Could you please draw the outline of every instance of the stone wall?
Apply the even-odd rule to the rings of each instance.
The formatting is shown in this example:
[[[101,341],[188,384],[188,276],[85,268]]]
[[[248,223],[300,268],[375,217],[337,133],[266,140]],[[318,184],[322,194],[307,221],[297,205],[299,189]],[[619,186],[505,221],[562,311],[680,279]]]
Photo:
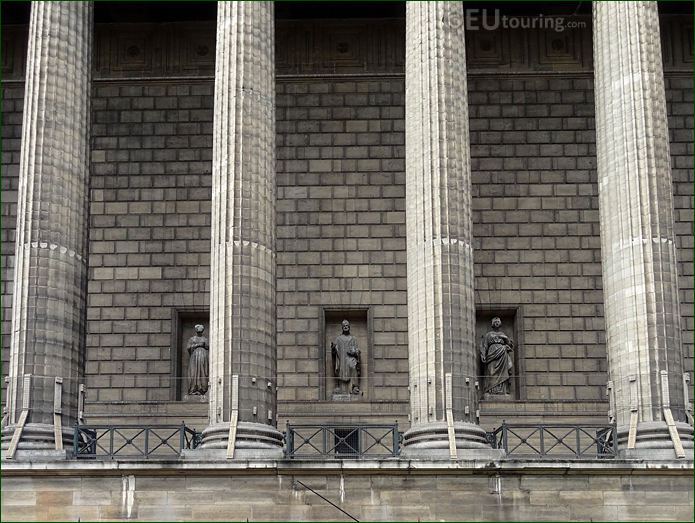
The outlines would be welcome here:
[[[86,375],[91,400],[104,401],[170,400],[172,308],[209,307],[209,293],[212,118],[212,82],[195,82],[96,84],[94,88],[92,138],[92,194],[90,236],[90,270]]]
[[[683,340],[684,370],[690,373],[693,380],[694,336],[695,325],[694,316],[695,312],[693,266],[694,231],[693,214],[695,178],[693,168],[693,151],[695,139],[693,120],[693,77],[670,77],[666,75],[667,113],[669,117],[669,129],[675,215],[675,230],[677,237],[680,298]]]
[[[476,301],[484,306],[518,307],[517,322],[521,322],[520,370],[521,400],[599,400],[604,398],[606,378],[606,358],[602,307],[599,223],[593,115],[594,101],[591,77],[536,77],[522,78],[474,77],[469,84],[470,95],[476,285]]]
[[[280,422],[335,415],[404,422],[408,411],[405,268],[403,86],[401,55],[389,57],[372,57],[384,70],[367,77],[280,75],[278,79],[278,357]],[[516,308],[520,331],[520,405],[482,404],[491,424],[522,412],[529,417],[588,415],[603,419],[606,410],[603,393],[606,377],[595,157],[591,63],[584,54],[568,73],[529,71],[528,63],[520,75],[481,57],[472,42],[472,60],[483,60],[469,74],[476,255],[476,303],[485,307]],[[189,78],[149,79],[139,76],[136,65],[118,64],[118,80],[99,69],[93,92],[89,314],[86,369],[89,400],[100,414],[108,415],[110,402],[166,402],[171,399],[172,317],[177,309],[204,308],[208,306],[212,108],[210,65],[159,72]],[[321,307],[371,307],[373,361],[369,402],[352,406],[320,404],[319,363],[324,348],[319,340]],[[689,72],[678,70],[671,53],[666,78],[676,212],[686,369],[692,372],[693,334],[692,202],[693,188],[693,82]],[[20,65],[3,84],[2,227],[2,360],[6,369],[11,326],[11,293],[23,88]],[[9,30],[16,48],[27,33]],[[392,46],[398,25],[390,24],[387,35]],[[207,33],[196,30],[190,38],[192,44]],[[118,414],[127,415],[127,405],[118,405]],[[198,406],[190,412],[205,417]],[[167,414],[156,406],[157,416]]]
[[[345,308],[370,307],[372,369],[361,379],[368,402],[401,402],[401,415],[408,406],[407,300],[406,293],[405,239],[404,79],[362,80],[329,80],[313,81],[279,81],[278,86],[278,203],[278,345],[279,401],[314,401],[327,399],[320,396],[319,365],[327,349],[321,338],[322,307]],[[365,350],[369,339],[359,340]],[[336,337],[340,331],[328,332],[329,337]]]
[[[123,471],[114,476],[94,475],[77,467],[69,475],[55,476],[16,474],[2,476],[2,519],[15,521],[82,520],[95,521],[119,519],[138,521],[204,520],[209,521],[346,521],[349,517],[319,497],[318,493],[359,520],[378,521],[530,521],[691,521],[693,517],[693,470],[650,472],[584,470],[575,464],[569,473],[548,471],[524,472],[521,467],[514,471],[487,472],[482,470],[401,472],[311,471],[273,469],[269,472],[223,470],[155,475],[150,471]]]
[[[2,173],[0,177],[1,206],[0,215],[2,219],[0,235],[0,291],[2,295],[0,303],[2,308],[1,313],[0,342],[2,346],[2,360],[3,376],[7,375],[10,351],[13,278],[16,222],[22,123],[22,115],[24,100],[24,89],[23,84],[2,84],[2,153],[0,157]],[[6,384],[3,382],[3,399]]]

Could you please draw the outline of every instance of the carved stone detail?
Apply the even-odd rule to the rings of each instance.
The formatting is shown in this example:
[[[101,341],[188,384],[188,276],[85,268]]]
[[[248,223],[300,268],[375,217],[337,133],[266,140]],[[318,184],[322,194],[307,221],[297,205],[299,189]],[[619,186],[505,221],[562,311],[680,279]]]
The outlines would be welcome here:
[[[360,350],[356,338],[350,334],[350,324],[348,320],[343,320],[341,325],[342,327],[342,333],[331,344],[331,351],[333,359],[333,374],[337,382],[337,386],[333,396],[334,400],[350,399],[350,396],[360,394],[360,365],[361,361]]]
[[[190,338],[187,345],[187,351],[189,355],[188,376],[188,394],[201,396],[206,395],[209,387],[209,348],[208,339],[203,335],[204,329],[204,325],[198,324],[195,327],[196,335]]]
[[[278,20],[276,30],[276,70],[279,75],[380,73],[403,74],[406,56],[403,44],[404,25],[402,20],[374,20],[364,19],[357,23],[329,20]],[[202,21],[165,24],[100,24],[96,26],[95,79],[146,76],[210,76],[214,74],[215,40],[215,22]],[[559,70],[591,72],[593,67],[591,45],[591,18],[587,16],[572,16],[572,21],[585,23],[583,28],[567,28],[561,32],[550,29],[502,29],[468,32],[465,38],[468,51],[468,70],[496,73]],[[692,23],[678,16],[666,15],[661,17],[664,71],[682,71],[693,66]],[[26,54],[27,29],[21,26],[7,26],[3,31],[3,79],[23,79]]]
[[[483,390],[485,395],[500,395],[509,396],[511,391],[511,381],[513,374],[513,340],[500,330],[501,322],[500,317],[494,317],[491,322],[492,329],[482,336],[480,353],[485,372]]]

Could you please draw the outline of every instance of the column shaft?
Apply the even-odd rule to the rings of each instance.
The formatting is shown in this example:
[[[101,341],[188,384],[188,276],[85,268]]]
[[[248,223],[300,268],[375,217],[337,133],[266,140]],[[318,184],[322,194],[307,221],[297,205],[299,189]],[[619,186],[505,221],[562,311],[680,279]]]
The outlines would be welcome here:
[[[3,432],[3,447],[11,436],[22,411],[25,396],[28,392],[29,412],[19,449],[51,448],[54,444],[53,425],[55,377],[62,377],[62,422],[66,444],[71,443],[72,426],[77,418],[79,382],[83,374],[86,316],[90,99],[92,42],[92,2],[33,2],[31,7],[21,149],[14,274],[12,330],[10,353],[7,428]],[[30,373],[30,381],[22,378]]]
[[[232,400],[232,375],[239,375],[237,446],[281,446],[281,435],[272,426],[276,417],[275,208],[275,88],[274,65],[274,10],[272,2],[218,2],[213,164],[211,283],[210,426],[204,433],[203,447],[212,448],[226,447]]]
[[[668,130],[657,7],[656,2],[597,2],[593,4],[597,149],[606,339],[610,377],[614,385],[616,417],[621,448],[625,449],[631,415],[634,410],[638,416],[636,454],[653,455],[656,448],[672,454],[673,447],[664,419],[664,405],[668,403],[687,447],[692,448],[692,429],[686,425],[682,372],[681,333]],[[668,395],[662,394],[663,370],[668,380]]]
[[[404,436],[406,448],[448,449],[445,405],[450,394],[458,448],[486,448],[484,433],[476,424],[477,392],[474,385],[477,378],[477,357],[475,328],[470,163],[465,52],[462,22],[463,8],[460,2],[408,2],[406,9],[406,160],[407,273],[411,430]],[[446,373],[452,373],[452,391],[446,390]]]

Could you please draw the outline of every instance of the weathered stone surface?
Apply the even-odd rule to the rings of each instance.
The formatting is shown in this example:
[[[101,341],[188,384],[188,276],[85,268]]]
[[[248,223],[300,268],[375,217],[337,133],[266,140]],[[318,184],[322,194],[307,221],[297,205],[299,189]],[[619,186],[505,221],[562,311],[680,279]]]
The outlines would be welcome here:
[[[484,436],[476,425],[478,360],[475,339],[475,318],[470,157],[465,52],[462,26],[450,22],[463,17],[463,5],[449,2],[408,2],[406,6],[406,192],[409,379],[411,414],[411,430],[403,436],[406,447],[414,445],[448,449],[446,425],[440,426],[447,418],[446,410],[449,405],[461,439],[475,446],[484,447]],[[445,374],[452,374],[451,390],[447,388]]]
[[[87,476],[77,479],[70,474],[91,474],[78,468],[56,475],[52,473],[27,476],[13,470],[12,475],[3,474],[2,519],[42,520],[83,519],[179,520],[184,519],[227,520],[263,520],[344,521],[346,516],[299,483],[303,483],[360,520],[448,520],[518,521],[533,520],[576,521],[599,520],[622,521],[637,519],[675,521],[692,519],[692,468],[669,468],[647,471],[622,464],[610,472],[599,468],[604,464],[595,463],[596,468],[565,462],[543,470],[525,471],[523,465],[512,466],[511,470],[492,473],[483,464],[477,469],[424,470],[412,475],[412,470],[383,474],[378,468],[363,472],[331,466],[322,471],[298,468],[295,472],[285,470],[255,471],[247,469],[189,470],[183,478],[180,471],[165,473],[153,469],[113,471],[114,476]],[[667,492],[652,492],[664,480],[671,486]],[[611,489],[610,485],[618,486],[625,482],[634,482],[630,490]]]
[[[226,445],[218,436],[228,427],[232,409],[238,407],[238,421],[249,423],[240,425],[236,440],[242,441],[244,428],[257,423],[272,425],[276,419],[276,334],[275,168],[274,8],[272,2],[223,2],[218,5],[216,78],[215,83],[215,119],[213,131],[213,164],[210,319],[211,348],[210,353],[209,427],[203,434],[203,447]],[[233,407],[232,377],[238,376],[238,403]]]
[[[610,375],[615,393],[615,415],[622,445],[626,446],[632,411],[638,415],[636,455],[648,456],[659,449],[673,449],[662,407],[670,407],[685,445],[692,460],[693,430],[686,422],[684,399],[681,319],[679,301],[668,129],[657,6],[655,2],[594,3],[594,40],[596,79],[597,162],[598,166],[604,293],[606,316],[606,342]]]
[[[344,319],[341,324],[342,332],[331,344],[331,350],[333,363],[331,372],[336,379],[337,385],[335,390],[332,394],[333,400],[344,401],[350,401],[352,395],[360,395],[360,364],[361,362],[359,344],[356,338],[350,334],[350,322]]]
[[[8,444],[23,409],[28,408],[28,415],[19,448],[53,448],[53,438],[49,425],[53,425],[55,378],[62,378],[61,409],[65,443],[71,443],[69,429],[77,419],[79,385],[83,374],[86,319],[89,157],[92,32],[92,3],[53,2],[32,4],[21,144],[13,296],[12,327],[7,398],[8,426],[3,432],[3,449]]]
[[[196,335],[190,338],[187,345],[187,351],[189,356],[188,389],[188,394],[202,396],[207,393],[209,386],[209,346],[207,338],[203,336],[204,326],[198,323],[195,327]]]
[[[401,77],[348,78],[331,76],[312,78],[301,76],[277,78],[277,133],[278,371],[280,420],[315,422],[318,414],[372,422],[397,420],[407,428],[407,322],[405,288],[404,152],[403,147],[404,82]],[[536,67],[530,76],[519,77],[515,65],[488,64],[485,74],[473,71],[468,78],[471,150],[476,303],[487,305],[520,303],[522,400],[508,405],[481,401],[482,426],[498,427],[502,420],[604,422],[606,369],[594,127],[594,99],[591,63],[570,78]],[[208,307],[209,275],[213,81],[192,68],[185,77],[150,81],[132,69],[117,72],[130,80],[99,81],[93,85],[89,307],[86,367],[90,421],[186,423],[200,430],[205,426],[203,404],[184,407],[170,401],[171,307]],[[689,17],[662,17],[662,35],[674,52],[664,62],[675,212],[685,370],[692,370],[693,288],[692,79],[678,49]],[[374,403],[333,411],[318,401],[316,374],[320,304],[374,304],[374,351],[378,372]],[[13,259],[24,85],[3,71],[2,168],[2,340],[4,369],[9,368]],[[26,28],[3,26],[3,49],[25,44]],[[97,34],[138,34],[138,25],[97,23]],[[510,48],[520,48],[525,32],[509,35]],[[199,34],[196,24],[184,24],[181,34]],[[25,72],[16,52],[11,65]],[[152,24],[153,31],[163,31],[167,24]],[[175,50],[163,49],[164,54],[175,59]]]

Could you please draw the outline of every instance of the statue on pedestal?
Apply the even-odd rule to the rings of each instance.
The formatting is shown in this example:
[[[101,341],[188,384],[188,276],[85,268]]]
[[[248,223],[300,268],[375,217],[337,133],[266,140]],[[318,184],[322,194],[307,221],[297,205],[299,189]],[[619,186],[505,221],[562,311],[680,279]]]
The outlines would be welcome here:
[[[197,335],[192,336],[188,341],[187,350],[190,356],[188,370],[189,387],[188,388],[188,395],[197,395],[202,396],[207,393],[209,385],[209,347],[207,338],[203,336],[204,326],[198,323],[194,328]]]
[[[500,317],[494,317],[491,322],[492,330],[482,336],[481,353],[481,360],[484,365],[484,371],[485,375],[483,392],[487,395],[509,395],[511,391],[511,380],[513,365],[513,341],[500,330],[501,322]]]
[[[357,341],[350,333],[350,324],[348,320],[343,320],[342,324],[342,333],[331,344],[331,350],[333,358],[333,369],[337,384],[334,394],[334,398],[339,397],[349,400],[351,395],[360,395],[361,393],[359,386],[360,370],[360,351],[358,347]]]

